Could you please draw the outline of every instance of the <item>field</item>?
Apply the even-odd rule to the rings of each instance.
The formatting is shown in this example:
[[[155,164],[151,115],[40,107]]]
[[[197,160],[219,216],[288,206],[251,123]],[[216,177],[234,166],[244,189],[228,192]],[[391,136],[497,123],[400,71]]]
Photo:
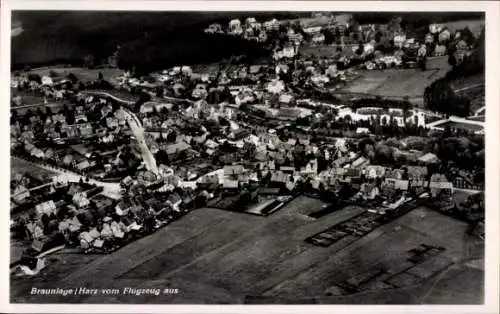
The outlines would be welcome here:
[[[469,124],[450,121],[449,121],[435,126],[437,127],[444,128],[448,126],[453,129],[460,129],[468,131],[479,131],[483,129],[484,129],[484,127],[479,125]]]
[[[28,173],[43,182],[47,181],[52,177],[57,175],[57,173],[42,168],[32,164],[16,158],[11,158],[11,167],[10,165],[11,173],[11,180],[16,173],[23,174]]]
[[[268,303],[274,300],[284,300],[288,303],[306,303],[312,298],[323,298],[327,291],[340,282],[359,274],[371,271],[377,265],[400,265],[406,255],[406,251],[423,243],[430,243],[446,246],[447,250],[442,257],[449,261],[464,255],[463,234],[466,226],[450,218],[423,208],[418,209],[346,246],[339,242],[327,248],[317,247],[304,242],[305,238],[326,228],[341,222],[363,211],[357,207],[348,207],[318,219],[307,217],[308,212],[319,210],[324,203],[307,197],[299,197],[269,217],[255,216],[208,208],[197,210],[150,236],[135,242],[110,255],[102,257],[66,274],[65,278],[57,279],[50,283],[38,282],[38,278],[28,284],[13,281],[12,302],[57,302],[170,303],[247,303],[259,296]],[[135,297],[119,295],[91,297],[86,296],[46,297],[27,296],[26,292],[31,286],[73,288],[76,282],[80,286],[95,288],[122,288],[126,286],[145,288],[178,288],[180,292],[175,295],[145,296]],[[361,296],[356,302],[363,303],[371,298],[369,294],[366,298]],[[416,302],[413,296],[402,302]],[[401,225],[400,231],[394,231],[394,225]],[[459,300],[446,300],[453,303]]]
[[[473,34],[478,34],[480,33],[482,28],[485,24],[485,22],[482,18],[477,20],[460,20],[443,23],[445,24],[443,25],[449,28],[451,32],[455,32],[457,30],[467,27],[470,29]]]
[[[124,71],[119,69],[109,68],[95,69],[91,69],[75,67],[45,67],[43,68],[33,69],[29,72],[43,76],[47,76],[52,70],[60,77],[67,77],[68,73],[72,73],[80,80],[86,82],[96,80],[98,79],[99,72],[103,74],[104,80],[108,81],[114,85],[118,84],[117,83],[115,78],[123,73]]]
[[[300,48],[300,53],[305,56],[326,57],[333,57],[339,53],[344,56],[353,56],[354,54],[353,50],[351,45],[346,45],[342,51],[340,52],[337,51],[337,46],[335,45],[331,45],[329,46],[304,46]]]
[[[402,98],[406,96],[410,98],[419,98],[423,97],[425,88],[438,79],[444,76],[448,70],[447,68],[436,69],[436,68],[424,71],[417,69],[391,69],[380,71],[359,71],[360,78],[351,82],[341,91],[348,93],[373,95],[374,96]]]

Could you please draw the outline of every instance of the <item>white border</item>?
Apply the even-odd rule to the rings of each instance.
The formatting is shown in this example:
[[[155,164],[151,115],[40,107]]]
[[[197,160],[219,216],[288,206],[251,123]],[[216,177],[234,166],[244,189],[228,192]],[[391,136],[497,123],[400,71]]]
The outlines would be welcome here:
[[[478,306],[433,306],[429,305],[385,306],[335,305],[290,306],[238,305],[148,305],[73,305],[65,304],[55,305],[9,304],[9,275],[7,271],[9,262],[9,230],[5,227],[1,228],[0,246],[4,254],[0,254],[0,312],[39,313],[132,313],[139,312],[162,313],[166,312],[187,313],[252,313],[264,311],[271,313],[332,313],[332,311],[346,313],[426,313],[480,313],[491,314],[499,312],[498,266],[499,262],[499,218],[498,211],[499,173],[498,161],[499,151],[499,107],[500,103],[499,90],[500,82],[498,77],[500,49],[498,33],[500,29],[500,3],[483,1],[413,1],[409,2],[397,1],[331,1],[190,1],[111,1],[107,0],[95,1],[82,0],[70,1],[41,1],[3,0],[1,8],[1,77],[2,117],[5,123],[0,123],[1,142],[5,147],[0,159],[6,170],[1,177],[2,220],[6,226],[9,218],[9,173],[10,169],[9,148],[9,118],[10,91],[8,87],[10,62],[10,14],[12,9],[49,10],[129,10],[152,11],[158,10],[211,11],[391,11],[486,11],[486,101],[487,105],[486,132],[486,167],[487,171],[486,184],[486,213],[485,304]]]

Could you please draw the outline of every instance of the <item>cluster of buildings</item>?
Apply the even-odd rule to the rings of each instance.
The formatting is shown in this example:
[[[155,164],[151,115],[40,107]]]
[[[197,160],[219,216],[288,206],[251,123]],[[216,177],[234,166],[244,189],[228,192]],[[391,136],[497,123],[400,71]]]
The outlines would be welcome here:
[[[319,13],[309,18],[304,18],[280,20],[274,19],[261,23],[256,21],[255,17],[249,17],[243,22],[238,19],[231,20],[226,28],[219,24],[212,24],[204,32],[213,33],[229,34],[263,42],[280,43],[275,46],[273,58],[278,59],[296,57],[303,48],[312,46],[321,47],[331,46],[336,47],[331,55],[341,56],[347,64],[360,65],[367,70],[382,69],[401,66],[418,67],[418,61],[427,57],[437,57],[452,54],[458,64],[466,56],[471,54],[472,40],[480,34],[466,33],[459,30],[452,31],[444,25],[433,23],[429,25],[426,31],[418,33],[405,31],[399,24],[395,27],[387,24],[371,24],[359,25],[349,13],[339,15]],[[279,32],[279,36],[270,35]]]
[[[360,148],[360,141],[372,137],[367,127],[356,127],[356,136],[321,141],[316,136],[322,129],[331,130],[334,122],[340,132],[347,125],[380,120],[380,125],[403,129],[411,124],[422,129],[425,136],[430,126],[426,119],[434,114],[422,110],[355,106],[348,101],[336,105],[314,101],[304,96],[304,90],[331,90],[355,77],[350,61],[355,54],[375,56],[366,67],[376,64],[398,65],[403,57],[401,51],[415,49],[420,56],[429,55],[429,45],[465,41],[458,34],[445,36],[447,30],[434,25],[428,28],[433,41],[427,38],[424,46],[400,30],[391,39],[392,53],[376,53],[378,26],[368,25],[353,28],[351,17],[318,15],[308,19],[284,22],[274,19],[260,24],[255,18],[231,21],[226,29],[214,23],[205,31],[213,33],[224,32],[257,40],[276,32],[286,31],[287,44],[275,50],[271,59],[259,65],[221,63],[214,69],[177,66],[139,79],[128,73],[117,78],[118,88],[99,95],[88,91],[78,94],[72,86],[76,83],[65,79],[58,81],[49,76],[40,78],[26,76],[13,79],[12,86],[46,99],[40,106],[52,109],[14,111],[11,120],[11,151],[19,157],[82,175],[82,182],[56,182],[33,187],[29,180],[17,179],[12,182],[13,199],[19,207],[34,214],[17,219],[15,224],[22,225],[23,235],[35,241],[37,250],[42,250],[43,242],[57,234],[61,241],[88,250],[109,251],[175,219],[188,210],[205,206],[208,199],[224,198],[224,193],[243,194],[257,187],[276,197],[304,193],[321,194],[327,192],[336,197],[361,204],[371,204],[376,199],[385,210],[396,210],[414,196],[427,192],[430,199],[449,198],[455,189],[473,188],[470,178],[458,181],[441,173],[438,156],[423,150],[390,148],[390,156],[405,156],[392,164],[378,160],[375,152]],[[313,58],[298,55],[298,47],[305,44],[322,45],[326,36],[326,29],[339,38],[341,46],[352,44],[352,53],[330,58]],[[100,187],[109,183],[118,186],[121,194],[113,200]],[[68,104],[50,106],[50,98],[68,100]],[[137,90],[148,95],[147,100],[137,101]],[[84,181],[85,177],[102,182],[96,186]],[[12,99],[21,107],[23,99]],[[437,129],[442,121],[431,125]]]
[[[20,213],[11,223],[11,227],[18,230],[16,236],[32,241],[32,248],[37,252],[44,251],[58,245],[68,245],[78,247],[86,251],[107,252],[111,251],[178,218],[189,210],[194,204],[194,194],[173,192],[163,193],[161,197],[154,196],[151,192],[152,181],[151,174],[141,173],[133,183],[125,179],[123,183],[125,192],[122,198],[118,200],[111,199],[102,193],[103,189],[84,182],[77,183],[55,182],[31,193],[39,195],[38,204],[34,204],[34,210],[29,214]],[[202,192],[200,197],[208,197]]]

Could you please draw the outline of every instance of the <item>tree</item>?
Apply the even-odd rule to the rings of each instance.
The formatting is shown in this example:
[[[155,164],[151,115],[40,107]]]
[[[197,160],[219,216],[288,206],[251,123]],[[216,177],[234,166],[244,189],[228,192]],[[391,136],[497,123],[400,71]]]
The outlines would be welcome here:
[[[324,44],[326,45],[330,45],[334,43],[336,38],[335,37],[335,36],[331,30],[326,28],[322,30],[322,34],[324,35],[325,39]]]
[[[11,110],[11,116],[10,123],[13,124],[16,120],[17,122],[18,116],[17,110]]]
[[[40,84],[41,82],[41,76],[39,74],[35,74],[32,73],[28,74],[28,81],[32,81],[36,82]]]
[[[475,42],[476,38],[475,37],[467,25],[465,28],[459,31],[461,36],[459,37],[464,40],[465,40],[468,45],[471,45]]]
[[[72,84],[76,84],[78,81],[78,79],[74,73],[70,72],[67,76],[67,78]]]
[[[220,126],[225,127],[230,126],[230,122],[225,118],[223,117],[219,117],[219,122]]]
[[[408,110],[409,110],[411,106],[408,95],[407,97],[406,95],[403,100],[402,108],[403,112],[403,120],[406,125],[406,122],[408,114]]]
[[[95,60],[93,55],[86,55],[88,56],[84,57],[84,67],[91,69],[94,68],[95,64],[94,65]]]
[[[449,54],[448,58],[448,62],[452,67],[453,65],[453,67],[457,65],[457,61],[453,53],[452,53],[450,54]]]
[[[155,89],[156,96],[162,98],[164,95],[164,90],[161,86],[157,86]]]
[[[176,142],[177,136],[177,132],[174,130],[172,130],[167,136],[167,142],[173,143]]]
[[[350,184],[342,184],[342,186],[339,191],[338,194],[339,198],[346,200],[347,199],[351,198],[354,194],[354,192],[351,187]]]
[[[170,161],[168,155],[165,150],[160,150],[156,153],[155,158],[158,163],[168,165],[170,164]]]
[[[48,105],[45,109],[46,116],[50,116],[49,117],[53,115],[53,113],[50,107]]]

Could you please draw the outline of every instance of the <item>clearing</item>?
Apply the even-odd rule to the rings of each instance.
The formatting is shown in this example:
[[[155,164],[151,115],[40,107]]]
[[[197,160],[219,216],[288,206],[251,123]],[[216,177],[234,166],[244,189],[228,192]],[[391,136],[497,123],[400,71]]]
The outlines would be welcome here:
[[[358,71],[359,78],[347,84],[347,86],[340,91],[345,93],[362,94],[372,96],[379,96],[389,98],[402,98],[406,96],[410,98],[422,98],[426,87],[436,80],[444,76],[449,69],[447,68],[435,68],[429,70],[423,71],[419,69],[392,69],[368,71],[369,70]]]

